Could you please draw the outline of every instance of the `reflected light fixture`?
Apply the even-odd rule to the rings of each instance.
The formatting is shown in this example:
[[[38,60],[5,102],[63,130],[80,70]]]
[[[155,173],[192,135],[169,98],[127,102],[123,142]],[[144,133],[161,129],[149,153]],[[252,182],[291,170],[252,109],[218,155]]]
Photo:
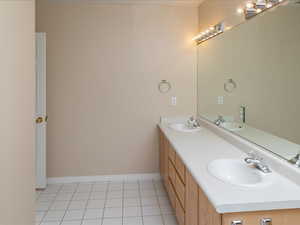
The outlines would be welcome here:
[[[244,14],[246,19],[249,19],[269,9],[282,3],[283,2],[288,1],[286,0],[252,0],[254,1],[249,1],[246,3],[244,8],[238,8],[237,11],[240,14]]]
[[[196,41],[199,44],[218,35],[224,32],[224,23],[222,22],[218,24],[209,28],[193,38],[192,40]]]

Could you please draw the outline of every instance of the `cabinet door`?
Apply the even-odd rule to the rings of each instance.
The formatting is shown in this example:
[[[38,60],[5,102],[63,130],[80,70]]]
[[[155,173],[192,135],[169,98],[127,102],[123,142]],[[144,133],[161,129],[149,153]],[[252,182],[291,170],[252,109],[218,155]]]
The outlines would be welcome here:
[[[198,210],[199,214],[199,219],[198,224],[201,225],[221,225],[222,221],[221,220],[221,214],[218,214],[213,206],[208,199],[205,194],[199,186],[198,190],[199,194],[199,200],[198,202],[199,206]]]
[[[238,213],[224,214],[222,220],[222,225],[231,225],[232,221],[237,220],[239,220],[243,221],[243,225],[259,225],[261,224],[261,220],[265,218],[269,218],[272,219],[272,225],[296,225],[300,224],[300,211],[299,209],[295,209],[293,210],[282,210],[266,211],[252,212]]]
[[[167,186],[168,176],[168,153],[169,145],[168,141],[162,131],[159,128],[159,154],[160,160],[159,158],[160,170],[160,174],[162,179],[165,186],[165,187]]]
[[[185,207],[185,211],[186,211],[185,215],[185,219],[186,225],[198,225],[198,186],[196,182],[193,178],[191,174],[186,169],[186,182]]]
[[[164,163],[165,150],[164,147],[165,146],[164,142],[165,140],[164,135],[160,129],[159,130],[159,160],[160,174],[162,179],[164,179],[165,170]]]

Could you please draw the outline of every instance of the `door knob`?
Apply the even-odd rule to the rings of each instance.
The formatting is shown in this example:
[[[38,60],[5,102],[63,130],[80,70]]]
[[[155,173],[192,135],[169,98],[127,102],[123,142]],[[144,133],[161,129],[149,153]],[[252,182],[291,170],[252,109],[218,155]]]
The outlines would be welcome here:
[[[232,225],[242,225],[243,223],[243,221],[241,220],[234,220],[236,221],[232,221],[231,224]]]
[[[43,122],[43,118],[42,117],[38,117],[37,119],[36,117],[36,123],[39,124]]]
[[[262,220],[261,218],[261,222],[260,225],[272,225],[272,219],[270,218],[263,218]]]

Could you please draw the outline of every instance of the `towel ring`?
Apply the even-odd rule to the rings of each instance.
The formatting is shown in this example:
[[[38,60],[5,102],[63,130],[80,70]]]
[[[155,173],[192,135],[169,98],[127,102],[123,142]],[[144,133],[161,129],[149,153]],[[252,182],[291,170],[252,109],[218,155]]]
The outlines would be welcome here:
[[[228,79],[224,84],[224,90],[229,93],[232,93],[237,87],[237,86],[236,82],[232,79]]]
[[[166,80],[161,80],[161,81],[158,86],[159,91],[162,93],[166,93],[170,91],[171,90],[171,86],[170,82],[169,82]]]

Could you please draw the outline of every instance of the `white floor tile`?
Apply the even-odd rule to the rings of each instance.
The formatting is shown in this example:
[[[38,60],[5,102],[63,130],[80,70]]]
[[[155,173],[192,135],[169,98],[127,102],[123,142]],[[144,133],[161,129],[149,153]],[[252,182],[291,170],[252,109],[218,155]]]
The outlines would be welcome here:
[[[84,214],[84,210],[68,210],[65,215],[63,219],[64,221],[73,220],[80,220],[82,219]]]
[[[87,193],[89,193],[92,189],[92,184],[79,184],[76,191],[78,193],[82,192]]]
[[[57,222],[43,222],[39,225],[60,225],[60,221],[55,221]]]
[[[49,185],[45,191],[36,192],[36,225],[163,225],[164,220],[166,225],[177,225],[176,219],[162,182],[158,181],[146,180],[139,181],[112,182],[78,183]],[[162,214],[164,218],[162,221]]]
[[[68,208],[69,202],[70,201],[54,201],[50,207],[50,210],[66,210]]]
[[[76,191],[78,184],[64,184],[60,190],[59,193],[74,193]]]
[[[124,198],[139,198],[140,194],[139,190],[124,190]]]
[[[65,211],[48,211],[43,219],[43,223],[45,221],[61,221],[65,213]]]
[[[49,201],[53,201],[55,199],[56,195],[57,194],[40,194],[38,198],[39,203],[40,202]]]
[[[122,225],[122,218],[104,218],[103,221],[102,225]]]
[[[141,204],[141,200],[138,198],[125,198],[124,201],[124,207],[133,206],[140,206]]]
[[[63,225],[81,225],[82,220],[81,222],[81,220],[76,220],[78,221],[64,221],[60,224]]]
[[[62,201],[67,201],[71,200],[71,199],[73,195],[73,193],[60,193],[56,196],[55,200]]]
[[[36,211],[46,211],[51,207],[49,206],[53,203],[49,202],[37,202],[36,205]]]
[[[87,206],[88,209],[95,209],[100,208],[98,209],[104,208],[105,200],[89,200]]]
[[[176,219],[177,218],[173,215],[165,215],[164,218],[165,225],[178,225]]]
[[[102,224],[102,220],[83,220],[81,225],[101,225]]]
[[[90,193],[75,193],[72,198],[72,200],[88,200],[90,196]]]
[[[144,225],[163,225],[163,222],[161,216],[145,216],[143,217]]]
[[[138,190],[139,188],[139,184],[136,182],[132,183],[125,183],[124,185],[124,189],[127,190]]]
[[[122,208],[120,207],[116,208],[105,208],[104,211],[104,218],[111,218],[122,217]]]
[[[122,207],[123,203],[123,199],[121,198],[117,198],[113,199],[108,199],[106,202],[105,207]]]
[[[121,183],[111,183],[110,185],[109,183],[108,190],[108,191],[121,190],[123,190],[123,184]]]
[[[68,209],[69,210],[76,210],[85,209],[87,205],[87,200],[82,200],[84,201],[71,201],[69,206]]]
[[[92,199],[106,199],[106,197],[107,193],[105,192],[93,192],[91,193],[89,198]]]
[[[122,198],[123,196],[123,191],[121,190],[117,190],[119,191],[109,191],[107,195],[108,200],[109,199],[118,198]]]
[[[85,219],[99,219],[103,217],[103,209],[88,209],[85,211],[84,218]]]
[[[141,211],[142,211],[141,207],[125,207],[123,210],[123,217],[140,217],[141,215]]]
[[[103,192],[107,191],[108,185],[106,184],[94,184],[92,190],[92,192]]]
[[[143,206],[158,206],[158,202],[157,197],[145,197],[144,199],[143,195],[141,201]]]
[[[142,218],[143,217],[126,217],[128,218],[123,218],[123,225],[143,225]]]
[[[159,207],[157,206],[143,206],[142,208],[143,216],[150,216],[161,215],[161,212]]]
[[[160,206],[160,207],[162,214],[166,215],[170,214],[174,214],[174,210],[173,209],[170,205],[162,205],[164,206]]]
[[[154,189],[153,190],[151,189],[147,189],[145,190],[141,190],[141,195],[145,197],[153,197],[151,196],[155,197],[156,195],[156,193]]]

